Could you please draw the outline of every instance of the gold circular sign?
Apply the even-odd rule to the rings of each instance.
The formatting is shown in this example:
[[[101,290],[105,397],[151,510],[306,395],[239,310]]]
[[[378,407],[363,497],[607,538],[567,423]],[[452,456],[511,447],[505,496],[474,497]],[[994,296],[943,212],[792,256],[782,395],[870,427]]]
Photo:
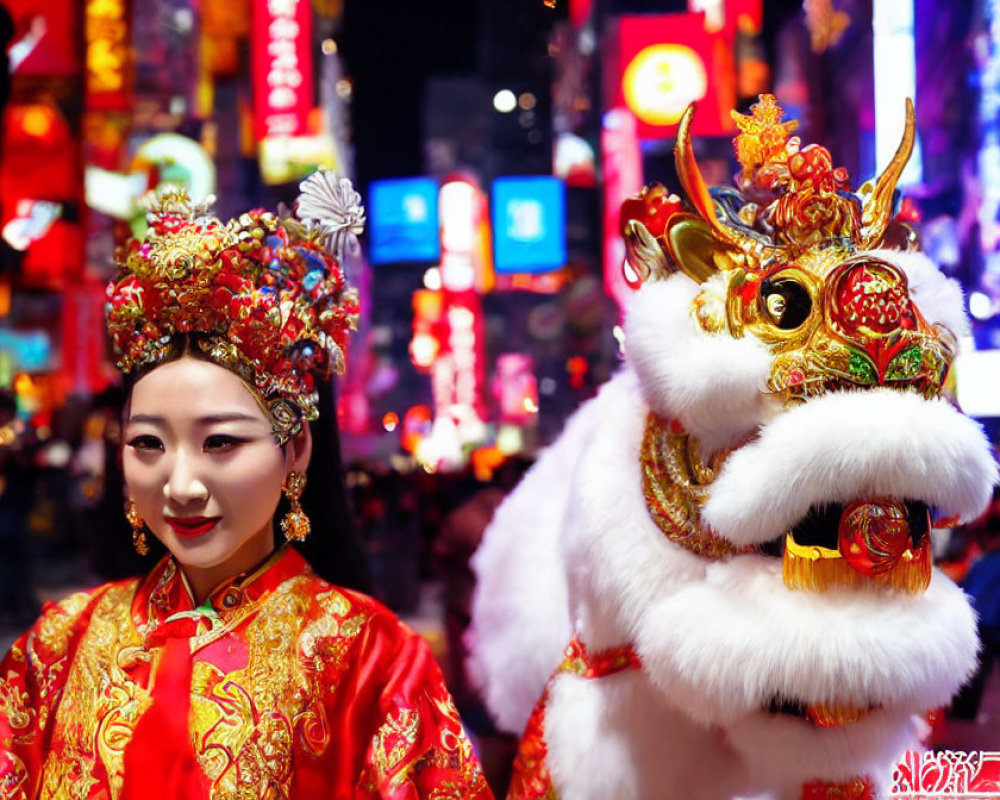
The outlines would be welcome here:
[[[678,122],[689,104],[704,97],[708,88],[707,75],[701,57],[691,48],[677,44],[656,44],[641,50],[630,62],[624,73],[622,81],[626,103],[641,121],[651,125],[672,125]]]

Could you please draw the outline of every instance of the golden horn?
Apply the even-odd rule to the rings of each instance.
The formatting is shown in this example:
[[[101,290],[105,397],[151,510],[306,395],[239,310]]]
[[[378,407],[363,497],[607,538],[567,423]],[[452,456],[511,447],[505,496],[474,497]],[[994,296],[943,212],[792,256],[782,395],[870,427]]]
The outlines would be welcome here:
[[[722,242],[738,250],[745,251],[755,243],[752,238],[742,236],[721,222],[718,218],[713,200],[709,192],[695,158],[690,132],[690,128],[695,112],[695,104],[691,103],[686,109],[679,124],[675,144],[675,164],[681,184],[690,200],[699,214],[709,226],[715,237]]]
[[[862,247],[867,248],[875,246],[882,238],[893,216],[893,197],[898,180],[911,154],[915,137],[915,119],[914,108],[911,98],[906,98],[905,126],[901,142],[894,156],[884,171],[879,177],[873,190],[863,207],[861,217],[862,226],[860,238]]]

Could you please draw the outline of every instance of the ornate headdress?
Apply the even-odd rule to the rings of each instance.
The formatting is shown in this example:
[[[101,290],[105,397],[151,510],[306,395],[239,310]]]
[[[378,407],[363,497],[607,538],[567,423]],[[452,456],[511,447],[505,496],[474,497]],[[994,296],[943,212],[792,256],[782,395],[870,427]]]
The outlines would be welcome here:
[[[148,203],[149,232],[144,240],[131,239],[116,253],[117,275],[107,288],[106,320],[120,369],[126,374],[160,363],[170,351],[173,337],[190,333],[197,347],[213,361],[235,372],[253,389],[267,411],[279,441],[284,442],[301,430],[302,420],[317,418],[314,375],[329,377],[332,372],[342,373],[348,333],[355,329],[359,308],[355,291],[347,286],[338,260],[364,227],[360,198],[347,179],[319,171],[301,184],[293,215],[252,210],[224,223],[208,211],[212,200],[194,205],[184,190],[164,189]]]

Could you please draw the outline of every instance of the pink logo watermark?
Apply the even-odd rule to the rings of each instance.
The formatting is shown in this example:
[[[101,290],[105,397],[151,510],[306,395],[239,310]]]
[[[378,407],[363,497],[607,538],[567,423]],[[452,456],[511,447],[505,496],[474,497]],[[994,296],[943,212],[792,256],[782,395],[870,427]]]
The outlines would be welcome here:
[[[910,751],[895,768],[889,796],[895,800],[985,800],[990,797],[1000,799],[1000,752],[978,751],[956,751],[924,752]]]

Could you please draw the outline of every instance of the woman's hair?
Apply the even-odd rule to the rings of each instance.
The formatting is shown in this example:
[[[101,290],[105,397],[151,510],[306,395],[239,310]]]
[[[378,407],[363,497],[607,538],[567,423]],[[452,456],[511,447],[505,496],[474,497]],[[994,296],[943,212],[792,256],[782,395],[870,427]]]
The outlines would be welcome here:
[[[311,522],[311,532],[305,541],[293,543],[319,576],[335,585],[371,593],[373,588],[370,573],[348,497],[341,456],[335,397],[332,381],[318,380],[320,418],[309,424],[313,438],[313,449],[307,473],[307,484],[301,502],[304,510]],[[186,356],[215,363],[197,344],[197,332],[174,336],[163,358],[155,364],[124,376],[124,395],[123,414],[128,408],[133,387],[140,378],[160,365]],[[146,563],[154,563],[152,556],[158,557],[166,550],[154,537]],[[276,511],[276,520],[280,519],[289,508],[283,496]],[[115,491],[108,482],[107,490]]]
[[[313,450],[308,473],[308,481],[302,500],[302,505],[311,522],[312,533],[302,542],[294,544],[320,577],[334,584],[372,594],[374,587],[345,482],[337,420],[336,395],[332,381],[319,381],[318,385],[320,417],[310,424],[313,436]],[[279,508],[279,516],[284,513],[285,501],[283,498]]]

